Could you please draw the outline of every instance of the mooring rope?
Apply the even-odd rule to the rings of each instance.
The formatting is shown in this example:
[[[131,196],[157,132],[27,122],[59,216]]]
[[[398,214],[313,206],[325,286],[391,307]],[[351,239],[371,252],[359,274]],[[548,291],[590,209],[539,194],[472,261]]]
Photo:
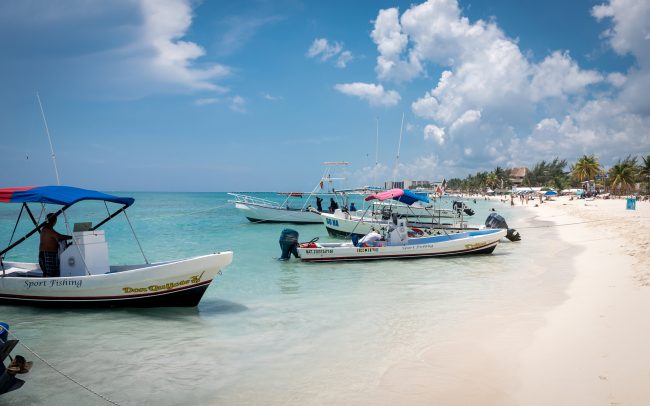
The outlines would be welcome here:
[[[58,369],[34,351],[21,341],[15,334],[8,330],[5,331],[14,338],[19,340],[19,344],[45,364],[56,372],[77,385],[89,392],[109,403],[116,406],[120,405],[114,401],[84,385],[75,379],[63,372]]]
[[[575,225],[590,223],[596,222],[600,222],[616,220],[617,219],[600,219],[598,220],[588,220],[577,222],[572,223],[554,224],[543,225],[535,226],[521,227],[517,227],[517,230],[524,229],[545,228],[564,226]]]

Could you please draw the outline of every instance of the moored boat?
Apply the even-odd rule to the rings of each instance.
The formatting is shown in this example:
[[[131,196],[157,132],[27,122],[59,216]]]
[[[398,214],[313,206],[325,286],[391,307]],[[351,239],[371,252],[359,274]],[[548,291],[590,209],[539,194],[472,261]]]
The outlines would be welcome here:
[[[354,261],[363,260],[398,259],[465,255],[472,254],[488,254],[493,252],[500,239],[506,235],[506,230],[500,229],[486,229],[452,234],[400,239],[396,241],[394,238],[379,239],[369,243],[319,243],[315,242],[298,245],[297,251],[300,259],[307,262]]]
[[[373,231],[378,231],[389,227],[395,216],[406,219],[406,226],[412,231],[418,232],[419,229],[425,229],[431,234],[456,233],[481,229],[484,226],[470,226],[453,210],[449,210],[454,217],[452,222],[446,217],[441,217],[442,211],[435,212],[431,206],[427,209],[421,204],[429,204],[428,196],[403,189],[392,189],[387,191],[376,193],[366,197],[365,201],[373,201],[366,210],[350,212],[338,209],[333,213],[321,213],[321,220],[331,236],[346,238],[353,236],[361,237]],[[421,216],[422,209],[428,210]],[[377,206],[382,209],[377,211]]]
[[[331,177],[331,171],[332,167],[344,165],[348,165],[348,162],[324,162],[326,168],[318,183],[308,195],[302,204],[295,207],[291,207],[290,202],[290,198],[295,197],[302,198],[304,194],[300,192],[294,192],[280,193],[286,195],[286,199],[281,203],[249,195],[238,193],[229,193],[233,198],[229,202],[252,223],[282,223],[305,224],[317,224],[321,222],[319,213],[323,210],[320,206],[322,200],[317,195],[327,194],[324,188],[326,182],[331,189],[331,182],[339,179]]]
[[[25,211],[35,226],[33,230],[0,252],[0,304],[27,305],[54,307],[151,307],[168,306],[179,307],[196,306],[213,280],[232,260],[232,251],[220,252],[184,259],[154,263],[149,263],[145,256],[145,264],[109,266],[107,244],[104,231],[98,229],[114,217],[122,213],[126,216],[125,210],[134,203],[134,199],[127,197],[118,197],[95,191],[65,186],[36,187],[0,189],[0,202],[23,203],[18,217],[17,224]],[[37,263],[13,262],[4,260],[4,255],[33,235],[40,232],[46,224],[61,215],[65,216],[66,210],[78,202],[92,200],[116,204],[120,207],[94,226],[90,223],[76,223],[72,234],[71,244],[60,247],[60,276],[44,276],[43,268]],[[62,207],[39,224],[27,203],[55,204]]]

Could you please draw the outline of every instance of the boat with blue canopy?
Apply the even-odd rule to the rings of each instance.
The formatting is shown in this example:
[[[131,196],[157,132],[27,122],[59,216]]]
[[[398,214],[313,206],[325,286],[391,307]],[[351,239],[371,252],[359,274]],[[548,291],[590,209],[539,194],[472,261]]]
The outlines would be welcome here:
[[[332,213],[321,213],[322,221],[330,236],[348,238],[354,235],[361,238],[373,230],[379,230],[383,228],[388,228],[393,217],[406,218],[407,226],[411,231],[427,230],[435,234],[454,233],[477,230],[483,227],[468,225],[456,210],[442,209],[436,209],[431,206],[426,207],[431,202],[426,194],[417,193],[410,190],[397,188],[372,194],[366,197],[364,201],[372,203],[364,210],[352,212],[340,209]]]
[[[134,232],[135,239],[144,259],[144,263],[135,265],[109,265],[108,246],[104,231],[99,228],[120,214],[124,215],[133,232],[133,228],[125,210],[136,202],[132,197],[119,197],[97,191],[67,186],[29,186],[0,189],[0,203],[14,203],[22,205],[8,246],[0,251],[0,304],[27,305],[54,307],[149,307],[170,306],[177,307],[196,306],[212,281],[232,260],[232,251],[219,252],[183,259],[152,263],[148,261]],[[57,274],[51,275],[43,269],[44,262],[36,263],[18,262],[5,260],[7,254],[31,237],[56,223],[58,216],[63,216],[70,238],[69,242],[60,241],[57,256]],[[105,205],[108,215],[94,226],[91,222],[75,223],[71,231],[66,212],[71,206],[83,201],[98,201]],[[25,216],[32,224],[32,230],[20,238],[13,240],[20,220]],[[46,204],[58,206],[57,210],[42,219]],[[29,204],[41,204],[40,214],[36,215]],[[117,208],[111,212],[107,203],[115,204]]]
[[[351,242],[331,243],[319,243],[317,238],[307,243],[298,243],[298,233],[293,230],[284,230],[279,241],[282,251],[281,259],[288,260],[291,253],[303,261],[315,262],[350,261],[434,257],[474,254],[488,254],[493,252],[500,239],[506,236],[508,230],[497,228],[486,228],[450,233],[444,229],[433,235],[429,230],[414,234],[406,219],[393,215],[386,227],[371,231],[360,239],[352,232]],[[429,200],[424,196],[401,189],[392,189],[366,197],[366,201],[395,199],[411,205],[416,201]]]

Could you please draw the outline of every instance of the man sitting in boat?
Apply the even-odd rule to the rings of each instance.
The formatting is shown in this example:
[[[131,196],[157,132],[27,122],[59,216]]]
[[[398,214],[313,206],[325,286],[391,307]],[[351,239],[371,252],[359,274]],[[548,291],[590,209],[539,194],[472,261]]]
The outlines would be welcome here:
[[[356,209],[355,205],[353,201],[350,205],[349,211],[352,212],[353,212],[357,211],[357,207]]]
[[[330,200],[329,212],[332,213],[334,213],[336,209],[340,208],[339,207],[335,200],[332,197]]]
[[[71,236],[61,234],[54,230],[57,220],[57,216],[50,212],[46,217],[46,223],[40,233],[39,258],[39,264],[43,273],[43,277],[60,277],[60,264],[58,251],[59,245],[59,241],[63,241],[71,239]]]

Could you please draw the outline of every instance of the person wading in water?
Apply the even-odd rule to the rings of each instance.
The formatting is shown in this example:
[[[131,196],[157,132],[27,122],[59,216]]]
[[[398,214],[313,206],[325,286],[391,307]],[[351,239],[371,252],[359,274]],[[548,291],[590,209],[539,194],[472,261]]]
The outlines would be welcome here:
[[[57,221],[57,217],[52,213],[48,213],[46,217],[46,223],[43,227],[40,234],[39,257],[39,264],[43,273],[43,277],[60,277],[60,264],[58,252],[58,242],[73,238],[70,236],[61,234],[54,230]]]

